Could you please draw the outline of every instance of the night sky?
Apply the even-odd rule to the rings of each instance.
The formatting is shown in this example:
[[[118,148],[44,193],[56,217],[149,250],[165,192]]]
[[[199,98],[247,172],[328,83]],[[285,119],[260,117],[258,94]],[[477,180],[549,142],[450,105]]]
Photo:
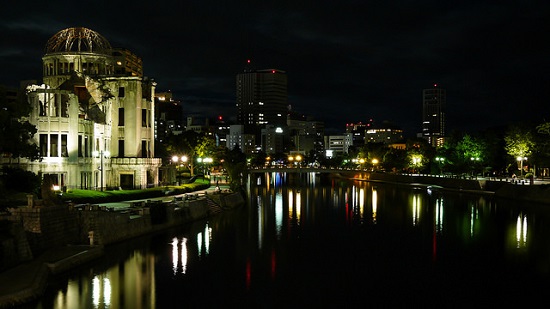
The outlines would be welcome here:
[[[475,131],[522,121],[538,123],[549,121],[550,77],[550,1],[415,1],[409,0],[387,1],[299,1],[196,1],[180,0],[147,2],[97,1],[81,2],[45,1],[38,5],[31,5],[24,1],[12,2],[0,12],[0,84],[17,86],[21,80],[41,79],[41,60],[47,40],[61,29],[80,26],[89,28],[105,36],[113,47],[127,48],[143,58],[145,75],[157,81],[157,91],[172,91],[175,98],[184,102],[187,113],[214,116],[221,112],[229,121],[235,118],[235,75],[244,69],[248,58],[256,69],[278,68],[288,73],[289,102],[295,110],[325,122],[327,127],[343,133],[348,122],[389,121],[402,127],[410,135],[420,131],[422,90],[436,83],[447,90],[447,131]]]

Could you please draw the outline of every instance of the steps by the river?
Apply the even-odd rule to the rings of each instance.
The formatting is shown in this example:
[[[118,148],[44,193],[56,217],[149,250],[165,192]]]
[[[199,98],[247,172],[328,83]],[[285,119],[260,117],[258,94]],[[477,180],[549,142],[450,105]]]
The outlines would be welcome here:
[[[206,199],[209,209],[209,214],[214,215],[215,215],[223,211],[223,210],[219,204],[218,204],[211,198],[207,196],[206,195]]]

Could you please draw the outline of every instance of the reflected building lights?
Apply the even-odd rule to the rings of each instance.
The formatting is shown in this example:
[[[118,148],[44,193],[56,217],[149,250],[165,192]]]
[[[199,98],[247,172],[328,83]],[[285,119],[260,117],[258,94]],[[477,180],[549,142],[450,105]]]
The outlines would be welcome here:
[[[202,232],[198,232],[197,235],[197,248],[198,252],[197,252],[199,259],[201,258],[202,254],[203,241],[202,240],[203,237]]]
[[[109,278],[105,278],[104,277],[102,281],[98,276],[94,276],[92,283],[93,289],[92,299],[93,303],[96,308],[106,308],[110,307],[111,303],[111,296],[112,290]]]
[[[359,208],[361,221],[363,224],[364,209],[365,195],[364,188],[361,188],[359,191],[359,198],[358,203],[359,201]]]
[[[283,221],[283,203],[282,194],[278,194],[275,199],[275,215],[276,233],[277,239],[281,239],[282,235]]]
[[[181,245],[181,254],[182,274],[184,274],[186,273],[188,258],[188,257],[187,238],[182,238]]]
[[[204,236],[205,244],[205,252],[207,256],[209,253],[210,241],[211,243],[212,237],[212,230],[209,226],[208,223],[206,223],[205,228],[205,238]]]
[[[291,221],[292,223],[292,219],[294,218],[294,207],[292,191],[290,189],[288,193],[288,198],[289,218]]]
[[[419,222],[420,218],[421,202],[421,196],[418,194],[413,194],[412,199],[412,222],[413,226],[416,226]]]
[[[296,211],[297,225],[300,225],[301,217],[301,192],[297,192],[296,195],[296,205],[295,209]]]
[[[517,218],[516,229],[516,248],[526,247],[527,245],[527,216],[522,214],[519,214]]]
[[[172,258],[173,270],[173,274],[176,275],[179,262],[178,244],[178,240],[175,236],[172,241]]]
[[[263,223],[264,217],[262,214],[262,209],[261,205],[258,205],[257,208],[257,217],[258,221],[257,225],[258,233],[257,243],[258,249],[262,250],[263,236],[263,227],[264,229]]]
[[[470,215],[470,237],[473,237],[474,233],[475,217],[476,210],[472,205]]]
[[[444,210],[443,205],[444,203],[442,198],[438,198],[437,200],[436,198],[435,217],[435,223],[436,233],[438,234],[442,234],[443,232],[443,226]]]
[[[373,187],[372,190],[372,221],[375,225],[377,221],[377,198],[377,192],[376,188]]]

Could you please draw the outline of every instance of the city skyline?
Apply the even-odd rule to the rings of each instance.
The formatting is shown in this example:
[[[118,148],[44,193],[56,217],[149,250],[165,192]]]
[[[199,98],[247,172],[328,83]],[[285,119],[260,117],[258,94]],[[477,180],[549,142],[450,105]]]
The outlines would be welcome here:
[[[545,71],[550,61],[546,56],[550,50],[549,43],[544,38],[550,4],[527,1],[520,4],[482,1],[446,4],[435,1],[397,1],[387,4],[346,1],[335,3],[277,1],[235,6],[220,2],[201,3],[175,2],[171,5],[161,1],[152,7],[110,4],[98,10],[77,10],[53,0],[48,5],[52,9],[15,3],[8,10],[14,13],[0,19],[0,28],[3,34],[0,43],[0,85],[17,86],[21,80],[42,79],[41,60],[48,37],[62,29],[80,26],[89,28],[103,35],[115,47],[128,48],[143,59],[144,75],[156,80],[158,92],[171,91],[177,99],[183,101],[185,110],[212,116],[220,111],[226,119],[236,118],[235,97],[235,76],[244,70],[250,58],[255,69],[279,69],[287,72],[289,101],[293,109],[325,122],[327,129],[345,130],[345,123],[388,120],[402,127],[408,135],[420,132],[422,123],[422,90],[436,83],[447,90],[447,133],[457,130],[478,130],[525,120],[539,123],[548,120],[546,104],[550,79]]]

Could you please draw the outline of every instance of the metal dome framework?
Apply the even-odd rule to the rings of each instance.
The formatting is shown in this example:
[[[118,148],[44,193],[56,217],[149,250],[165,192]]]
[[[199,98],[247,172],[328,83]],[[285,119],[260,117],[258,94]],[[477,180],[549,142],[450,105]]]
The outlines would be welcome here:
[[[81,52],[106,53],[112,48],[108,40],[98,33],[90,29],[82,27],[76,27],[72,28],[68,28],[60,31],[50,38],[47,42],[45,49],[45,53]]]

